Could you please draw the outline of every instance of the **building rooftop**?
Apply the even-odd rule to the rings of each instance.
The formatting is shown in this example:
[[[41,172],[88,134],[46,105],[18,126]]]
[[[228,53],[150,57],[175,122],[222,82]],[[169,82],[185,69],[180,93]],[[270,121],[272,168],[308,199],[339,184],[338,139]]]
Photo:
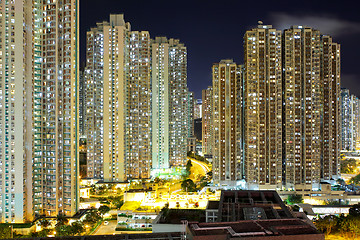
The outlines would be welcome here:
[[[27,238],[23,238],[20,240],[75,240],[126,240],[146,240],[144,239],[151,240],[180,240],[181,238],[181,233],[141,233],[139,234],[129,234],[107,235],[103,235],[81,236],[77,236],[55,237],[49,237]]]
[[[205,212],[204,210],[194,209],[167,209],[169,210],[163,212],[161,218],[159,219],[159,223],[162,224],[164,223],[169,224],[182,224],[183,219],[184,220],[191,221],[205,222]]]
[[[315,240],[320,239],[324,240],[324,234],[320,233],[314,228],[306,223],[305,221],[298,219],[269,219],[265,220],[248,220],[233,222],[226,222],[204,223],[192,222],[188,223],[188,233],[193,237],[190,239],[200,239],[204,240],[221,239],[251,239],[255,240],[266,239],[277,236],[276,240],[285,239],[299,239],[294,236],[305,236],[309,239]]]
[[[277,219],[294,218],[290,211],[283,202],[279,196],[276,191],[250,191],[239,190],[235,191],[231,190],[232,191],[222,191],[219,203],[218,211],[218,222],[226,222],[244,220],[272,219]],[[217,204],[213,203],[208,207],[215,208]]]
[[[217,210],[219,207],[219,201],[213,201],[209,200],[206,208],[208,210]]]

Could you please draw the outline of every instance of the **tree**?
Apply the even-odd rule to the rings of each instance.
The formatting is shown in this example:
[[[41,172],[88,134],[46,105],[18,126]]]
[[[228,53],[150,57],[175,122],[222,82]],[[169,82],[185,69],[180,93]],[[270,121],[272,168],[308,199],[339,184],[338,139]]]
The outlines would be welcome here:
[[[71,226],[67,225],[58,225],[55,227],[56,235],[57,236],[70,236],[72,235],[72,231]]]
[[[48,229],[44,229],[38,232],[32,232],[30,235],[30,237],[46,237],[51,234],[52,231],[53,233],[53,230]]]
[[[77,222],[73,222],[71,225],[71,228],[70,228],[72,235],[79,235],[85,231],[85,229],[83,223],[79,222],[81,221],[75,221]]]
[[[356,217],[360,217],[360,205],[359,203],[357,204],[352,205],[352,207],[350,207],[349,211],[349,215],[352,216]]]
[[[191,167],[193,166],[190,159],[189,161],[188,159],[186,166],[186,172],[188,177],[191,173]]]
[[[335,200],[328,200],[326,201],[325,201],[324,205],[341,205],[341,202],[339,202]]]
[[[40,224],[43,229],[46,228],[50,226],[50,221],[44,218],[40,220]]]
[[[95,195],[96,193],[96,187],[93,183],[93,185],[91,185],[90,191],[90,195]]]
[[[292,205],[291,207],[292,211],[297,212],[299,212],[300,208],[298,205]]]
[[[84,225],[80,221],[76,221],[69,225],[60,225],[56,226],[55,230],[56,232],[56,236],[72,236],[79,235],[85,231]]]
[[[99,207],[98,210],[101,215],[103,215],[111,210],[110,209],[108,206],[104,205],[103,205]]]
[[[341,222],[340,227],[342,234],[351,239],[353,239],[360,234],[360,218],[358,217],[352,216],[348,216]]]
[[[164,216],[168,214],[169,210],[169,203],[167,202],[161,210],[161,212],[163,215]]]
[[[124,202],[123,200],[123,196],[110,196],[106,199],[110,202],[110,207],[120,209]]]
[[[346,184],[344,180],[341,178],[339,178],[339,180],[338,178],[336,182],[340,185],[342,186]]]
[[[101,218],[101,217],[98,212],[94,209],[93,209],[89,211],[86,216],[84,220],[84,222],[91,224],[93,224],[100,220]]]
[[[294,195],[289,195],[287,201],[286,199],[287,204],[292,205],[298,203],[303,203],[303,200],[302,195],[292,194]]]
[[[333,215],[329,215],[322,218],[320,217],[319,219],[315,221],[315,225],[317,228],[319,230],[326,233],[326,235],[329,235],[334,229],[337,226],[338,222],[338,217]]]
[[[194,182],[192,181],[194,180],[189,179],[185,179],[187,180],[182,181],[181,186],[183,191],[190,192],[195,192],[196,190],[196,186]]]
[[[355,159],[348,159],[341,161],[341,165],[340,169],[341,173],[351,174],[356,173],[356,171],[357,163]]]
[[[68,219],[64,216],[62,214],[58,214],[57,219],[56,227],[66,225],[68,223]]]
[[[351,178],[349,182],[355,184],[355,185],[359,185],[360,183],[360,174],[356,175],[356,176]]]
[[[11,226],[8,224],[0,224],[0,239],[6,239],[11,238]]]

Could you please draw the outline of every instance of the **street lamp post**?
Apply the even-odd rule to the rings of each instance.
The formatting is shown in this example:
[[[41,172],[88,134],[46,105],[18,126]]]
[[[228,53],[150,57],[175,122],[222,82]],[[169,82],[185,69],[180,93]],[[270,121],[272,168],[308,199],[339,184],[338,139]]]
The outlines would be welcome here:
[[[13,225],[8,226],[10,227],[10,238],[13,238]]]

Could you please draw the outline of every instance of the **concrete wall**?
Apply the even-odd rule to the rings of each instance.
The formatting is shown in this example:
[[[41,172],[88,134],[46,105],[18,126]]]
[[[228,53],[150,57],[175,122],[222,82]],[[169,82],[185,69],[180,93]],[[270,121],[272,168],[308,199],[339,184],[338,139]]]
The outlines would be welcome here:
[[[184,227],[183,226],[182,224],[161,224],[157,223],[152,225],[152,232],[155,233],[173,232],[182,232]]]

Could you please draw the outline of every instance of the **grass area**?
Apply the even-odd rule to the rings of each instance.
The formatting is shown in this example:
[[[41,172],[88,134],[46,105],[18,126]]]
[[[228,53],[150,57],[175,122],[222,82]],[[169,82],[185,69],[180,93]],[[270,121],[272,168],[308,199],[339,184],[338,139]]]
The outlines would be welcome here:
[[[102,219],[98,221],[89,232],[89,234],[87,235],[92,235],[101,224],[102,224],[103,220]]]
[[[29,228],[34,224],[32,223],[0,223],[0,225],[7,226],[8,226],[12,225],[14,229],[15,228]]]

